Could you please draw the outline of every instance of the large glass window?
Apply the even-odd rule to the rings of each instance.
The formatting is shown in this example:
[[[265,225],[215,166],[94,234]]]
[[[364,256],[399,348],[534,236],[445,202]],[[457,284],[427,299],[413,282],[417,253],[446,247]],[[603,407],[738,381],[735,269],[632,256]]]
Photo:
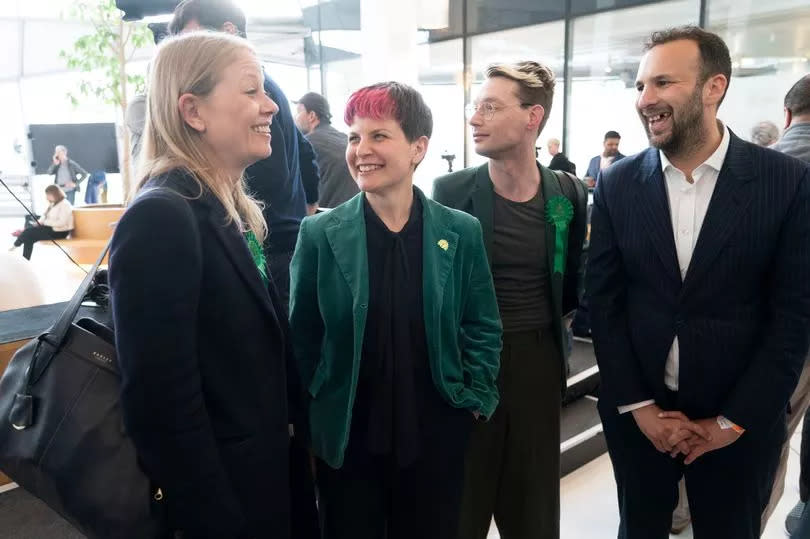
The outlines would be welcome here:
[[[576,15],[585,14],[609,10],[621,9],[637,5],[653,3],[661,0],[571,0],[571,14]]]
[[[468,33],[480,33],[519,27],[564,18],[565,14],[565,2],[558,0],[468,0],[467,9]],[[545,40],[538,35],[535,39],[535,43],[542,47],[541,42]]]
[[[538,147],[549,137],[562,138],[563,108],[565,89],[565,82],[563,78],[565,25],[563,21],[548,23],[475,36],[470,40],[473,80],[470,98],[475,99],[477,93],[484,81],[487,66],[493,63],[515,62],[529,60],[533,60],[548,66],[553,70],[557,78],[553,105],[546,125],[537,142]],[[468,166],[484,163],[486,158],[476,155],[471,139],[467,147]],[[547,163],[549,159],[544,147],[539,154],[541,161]]]
[[[797,80],[810,72],[810,4],[805,0],[773,0],[766,2],[719,0],[710,0],[708,4],[708,29],[720,35],[729,46],[733,64],[732,77],[727,95],[719,111],[719,118],[725,121],[736,134],[746,140],[750,140],[751,128],[760,121],[771,121],[781,128],[783,124],[783,96]]]
[[[644,41],[651,32],[662,27],[697,23],[699,19],[699,0],[676,0],[651,5],[601,13],[575,19],[573,23],[573,45],[569,68],[571,89],[567,132],[568,148],[562,149],[576,165],[578,174],[584,176],[589,160],[602,152],[604,135],[609,130],[618,131],[621,136],[620,152],[627,155],[640,151],[648,146],[647,138],[635,110],[636,89],[634,85]]]
[[[454,171],[464,167],[463,150],[463,135],[465,127],[464,112],[463,61],[462,40],[458,39],[427,45],[423,45],[418,48],[419,58],[419,81],[418,88],[432,112],[433,120],[433,132],[426,157],[415,171],[414,183],[430,196],[433,182],[436,178],[448,172],[448,156],[454,156],[453,163]]]

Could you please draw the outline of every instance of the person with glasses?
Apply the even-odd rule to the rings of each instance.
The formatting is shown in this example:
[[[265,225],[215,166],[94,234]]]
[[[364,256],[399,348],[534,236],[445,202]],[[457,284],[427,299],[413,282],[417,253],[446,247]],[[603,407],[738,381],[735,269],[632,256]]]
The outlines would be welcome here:
[[[435,180],[433,198],[442,204],[468,212],[481,221],[504,332],[498,386],[502,402],[489,422],[477,422],[468,447],[466,477],[458,538],[463,539],[486,539],[493,516],[503,538],[549,539],[559,537],[559,474],[561,397],[566,387],[567,334],[562,319],[576,308],[582,246],[585,237],[586,192],[583,184],[570,174],[548,170],[535,159],[536,140],[545,125],[552,106],[555,78],[550,68],[528,60],[522,63],[493,65],[486,70],[487,79],[468,111],[476,153],[490,158],[486,164],[453,173]]]

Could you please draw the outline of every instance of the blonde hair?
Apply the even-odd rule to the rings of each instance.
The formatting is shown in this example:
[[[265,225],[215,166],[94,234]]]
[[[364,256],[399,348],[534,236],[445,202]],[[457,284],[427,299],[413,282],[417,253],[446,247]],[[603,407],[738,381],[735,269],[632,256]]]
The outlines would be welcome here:
[[[200,185],[201,194],[204,187],[211,191],[225,208],[229,222],[235,222],[244,230],[251,230],[261,242],[267,237],[267,226],[262,213],[261,205],[246,192],[244,177],[235,182],[215,167],[204,149],[200,133],[184,121],[178,103],[180,96],[187,94],[204,97],[210,94],[222,78],[222,73],[240,51],[246,50],[256,54],[252,46],[244,39],[223,33],[205,32],[195,32],[165,40],[160,45],[153,61],[148,92],[143,142],[137,174],[140,179],[136,189],[140,190],[149,179],[173,169],[181,168],[189,171]]]
[[[519,88],[517,96],[522,103],[527,103],[541,105],[544,110],[544,116],[538,128],[538,136],[546,124],[549,117],[553,101],[555,82],[555,76],[552,70],[548,67],[533,61],[525,61],[513,64],[491,64],[486,71],[487,78],[502,77],[515,81]]]

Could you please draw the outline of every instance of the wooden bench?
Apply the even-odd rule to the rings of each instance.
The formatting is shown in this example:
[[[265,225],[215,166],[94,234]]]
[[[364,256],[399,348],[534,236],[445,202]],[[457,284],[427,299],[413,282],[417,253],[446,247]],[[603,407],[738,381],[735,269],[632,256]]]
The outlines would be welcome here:
[[[115,225],[121,217],[125,209],[122,205],[105,205],[101,204],[78,207],[73,209],[74,228],[69,237],[63,240],[57,240],[58,244],[64,249],[80,264],[93,264],[112,235]]]

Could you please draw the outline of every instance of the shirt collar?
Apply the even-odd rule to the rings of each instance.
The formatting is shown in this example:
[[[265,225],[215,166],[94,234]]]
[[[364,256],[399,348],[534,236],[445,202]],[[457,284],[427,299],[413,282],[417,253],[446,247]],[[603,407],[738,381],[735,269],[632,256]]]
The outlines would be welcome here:
[[[720,144],[713,154],[700,165],[695,170],[704,166],[708,166],[718,172],[720,171],[726,157],[730,142],[730,133],[728,127],[718,120],[718,124],[722,126],[723,134]],[[659,153],[662,168],[662,172],[666,172],[667,168],[671,166],[675,168],[661,149]]]

